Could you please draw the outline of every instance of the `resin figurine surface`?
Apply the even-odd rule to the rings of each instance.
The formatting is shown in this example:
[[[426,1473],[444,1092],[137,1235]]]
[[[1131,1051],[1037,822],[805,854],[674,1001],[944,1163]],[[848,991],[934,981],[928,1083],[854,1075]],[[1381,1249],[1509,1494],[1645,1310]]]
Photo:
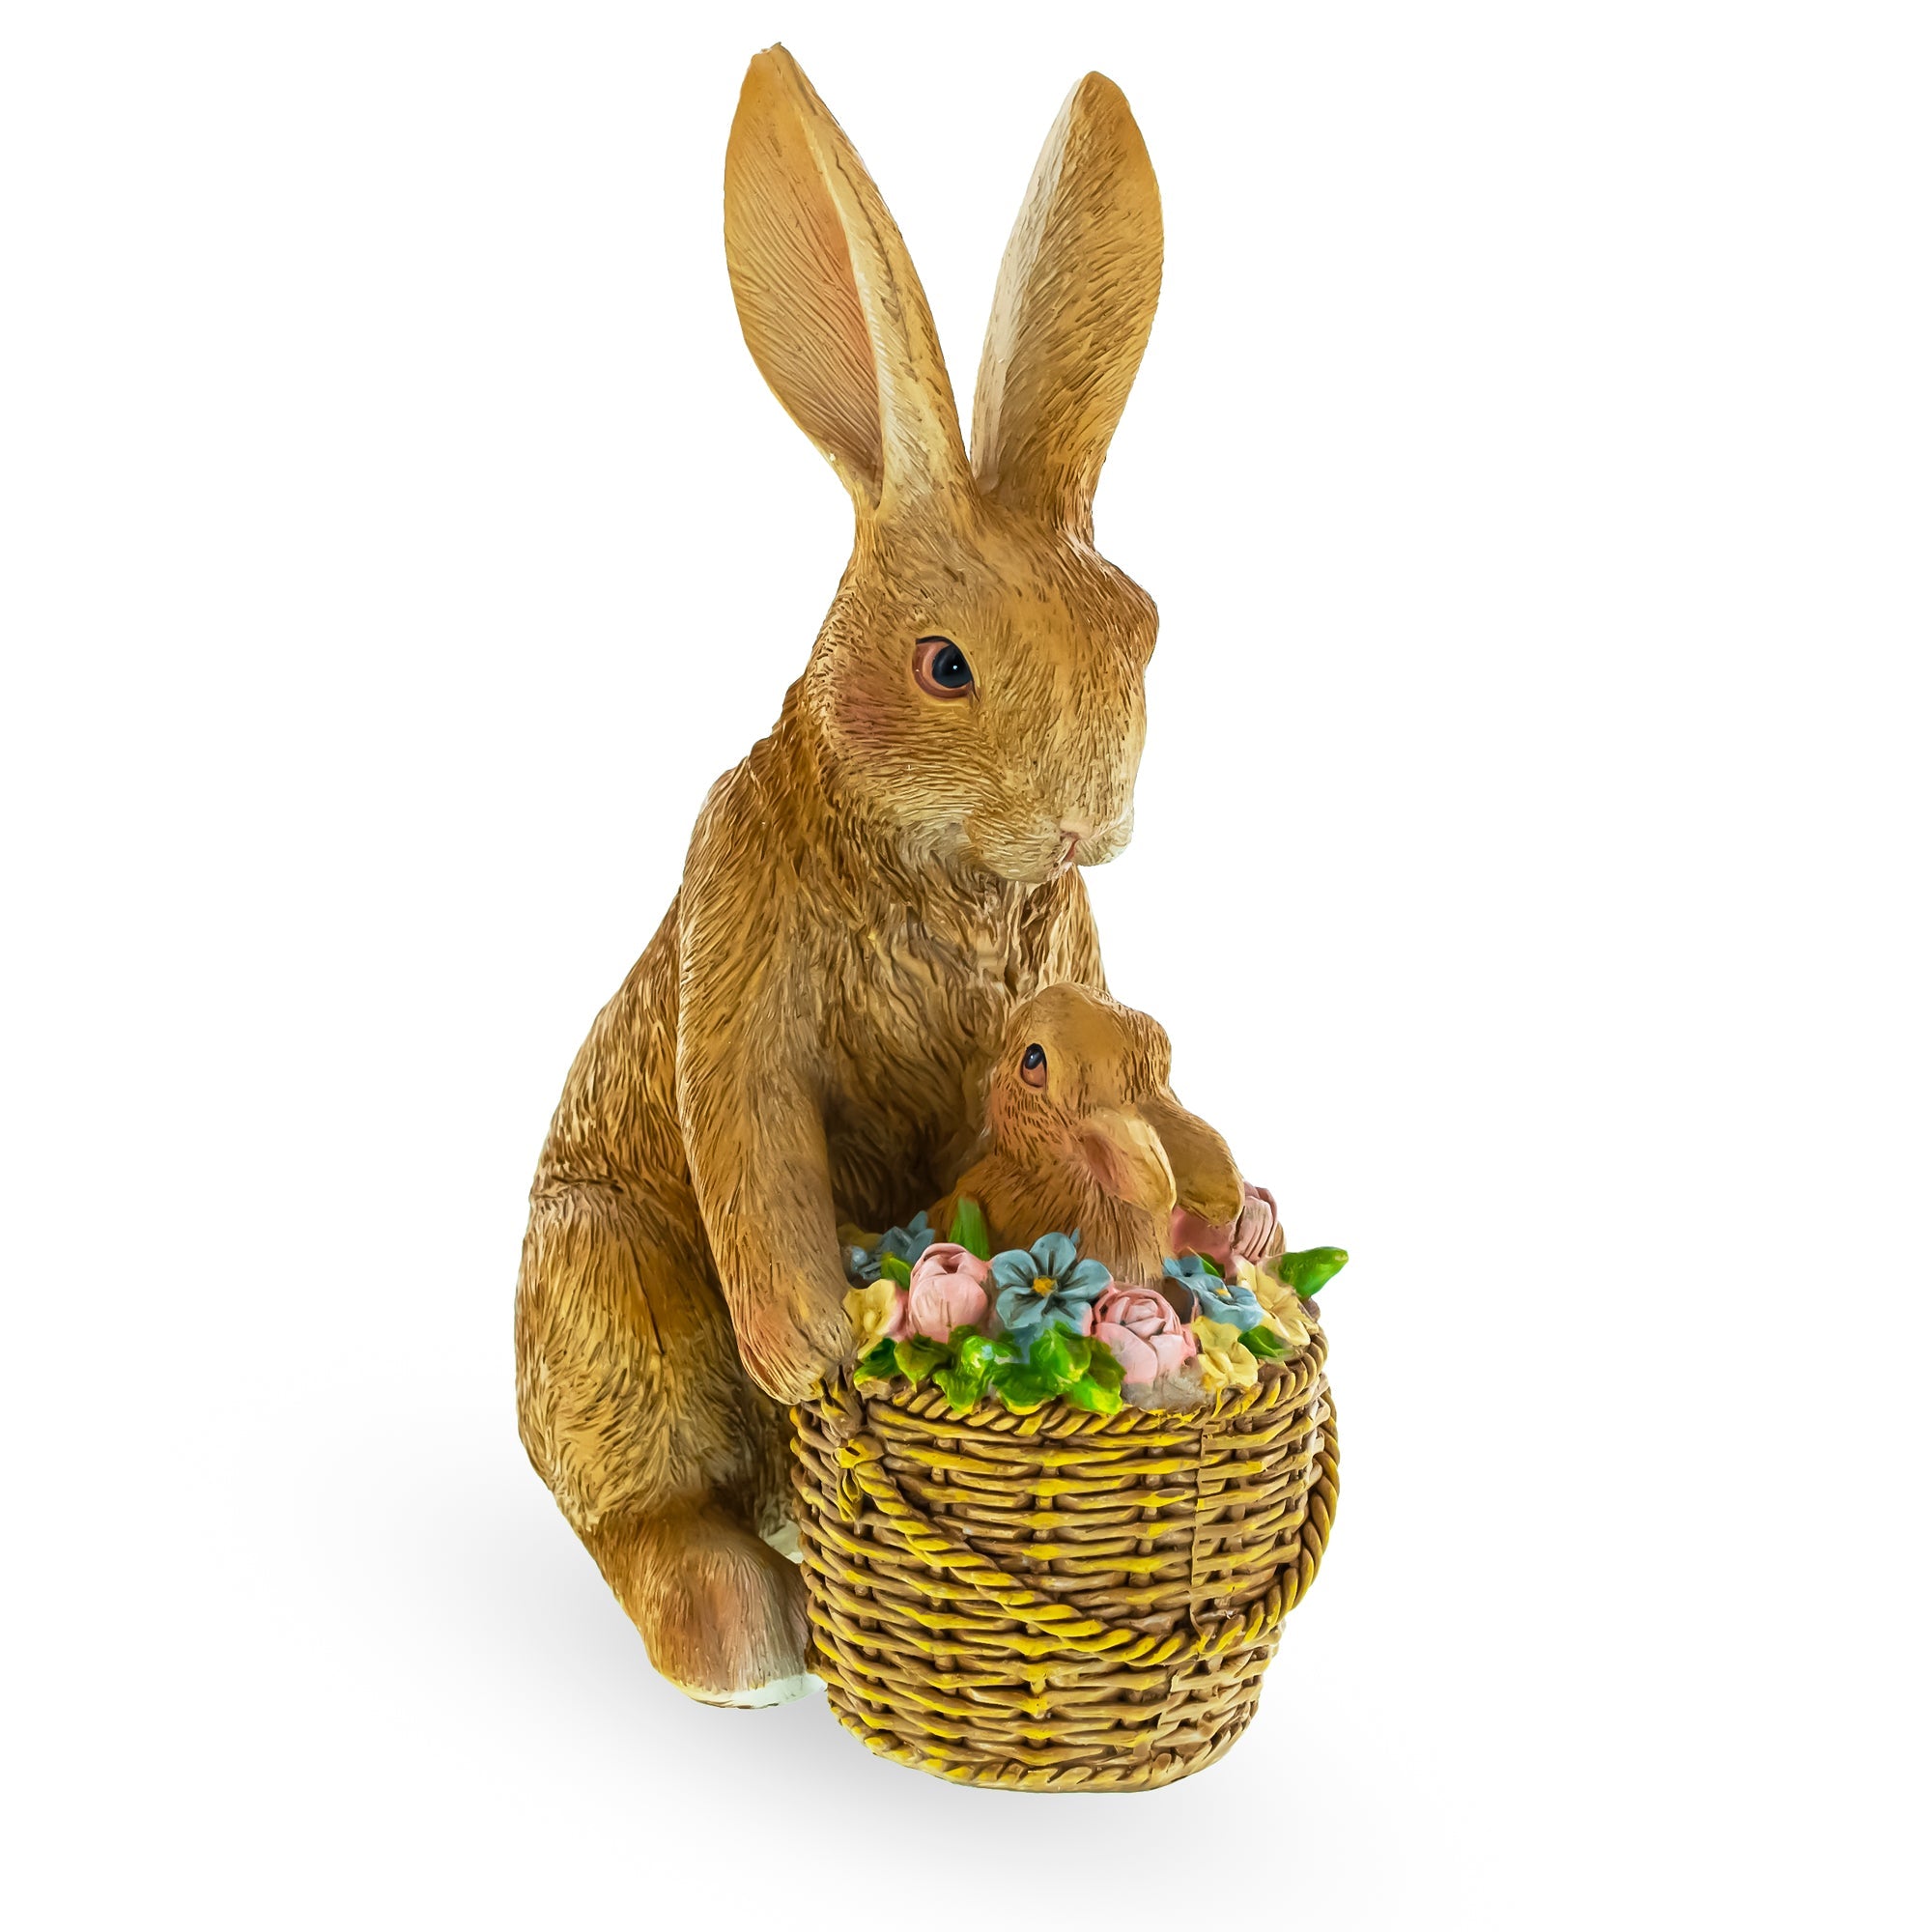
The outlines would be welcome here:
[[[681,892],[573,1065],[536,1175],[518,1287],[516,1339],[520,1430],[530,1458],[642,1634],[655,1667],[694,1696],[720,1703],[777,1703],[807,1686],[805,1598],[798,1571],[765,1539],[788,1527],[785,1405],[805,1399],[852,1357],[838,1226],[888,1227],[952,1187],[980,1130],[985,1076],[1012,1004],[1058,980],[1103,987],[1098,945],[1079,871],[1126,844],[1143,733],[1143,673],[1156,636],[1152,602],[1092,548],[1093,493],[1151,325],[1162,264],[1159,195],[1142,140],[1120,90],[1096,74],[1077,85],[1051,129],[1001,268],[976,396],[970,461],[927,305],[898,232],[852,146],[786,51],[776,46],[753,60],[727,145],[726,259],[746,341],[770,386],[852,496],[855,548],[828,617],[771,733],[713,788],[692,836]]]

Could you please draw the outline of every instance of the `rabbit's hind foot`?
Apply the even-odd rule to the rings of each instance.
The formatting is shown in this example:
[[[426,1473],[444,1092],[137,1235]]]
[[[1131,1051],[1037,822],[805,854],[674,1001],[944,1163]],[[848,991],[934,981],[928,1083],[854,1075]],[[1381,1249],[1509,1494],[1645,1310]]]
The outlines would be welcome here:
[[[816,1686],[805,1665],[806,1604],[801,1575],[795,1565],[718,1507],[710,1503],[668,1510],[639,1520],[602,1523],[585,1539],[643,1638],[654,1668],[698,1701],[740,1708],[762,1708],[792,1701]]]

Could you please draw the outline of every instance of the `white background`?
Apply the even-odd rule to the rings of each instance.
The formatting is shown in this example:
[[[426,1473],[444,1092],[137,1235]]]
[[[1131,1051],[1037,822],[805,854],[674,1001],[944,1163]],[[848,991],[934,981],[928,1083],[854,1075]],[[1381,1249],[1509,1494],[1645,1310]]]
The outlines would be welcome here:
[[[1928,457],[1928,42],[1911,6],[1293,7],[12,7],[0,42],[0,635],[5,637],[7,1485],[5,1893],[19,1925],[918,1922],[1498,1927],[1924,1923]],[[1283,1198],[1294,1243],[1344,1242],[1356,1259],[1325,1298],[1347,1452],[1339,1532],[1246,1741],[1212,1773],[1155,1797],[1040,1802],[952,1789],[869,1758],[812,1700],[756,1717],[703,1710],[666,1688],[522,1455],[513,1428],[510,1301],[527,1179],[571,1053],[661,916],[700,795],[773,719],[843,566],[850,513],[741,347],[719,240],[723,148],[745,60],[782,36],[855,136],[920,261],[965,403],[1004,235],[1061,97],[1095,66],[1129,93],[1164,185],[1168,287],[1098,503],[1100,543],[1162,606],[1136,845],[1092,882],[1116,990],[1172,1030],[1179,1088]]]

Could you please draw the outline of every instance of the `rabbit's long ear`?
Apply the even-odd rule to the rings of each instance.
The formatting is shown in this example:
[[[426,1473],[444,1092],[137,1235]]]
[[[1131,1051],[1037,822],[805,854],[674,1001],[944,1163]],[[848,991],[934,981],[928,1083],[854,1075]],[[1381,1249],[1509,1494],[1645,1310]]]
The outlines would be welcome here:
[[[724,210],[727,265],[745,338],[760,370],[786,411],[832,463],[862,509],[969,482],[956,410],[926,300],[896,226],[855,150],[788,52],[778,44],[752,59],[726,149]]]
[[[980,488],[1002,501],[1071,529],[1091,541],[1093,493],[1151,327],[1161,276],[1162,232],[1158,188],[1141,134],[1121,90],[1099,73],[1089,73],[1070,93],[1046,140],[1003,261],[976,390],[973,431],[973,469]]]

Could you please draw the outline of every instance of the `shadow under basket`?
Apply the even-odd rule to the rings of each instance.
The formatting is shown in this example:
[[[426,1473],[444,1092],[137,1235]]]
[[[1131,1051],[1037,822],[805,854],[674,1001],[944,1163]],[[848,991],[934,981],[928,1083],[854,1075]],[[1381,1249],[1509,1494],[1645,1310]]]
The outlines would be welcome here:
[[[1319,1328],[1306,1347],[1248,1390],[1228,1390],[1194,1410],[1090,1414],[1057,1400],[1024,1417],[990,1399],[956,1416],[933,1385],[841,1385],[793,1410],[799,1524],[816,1670],[838,1719],[877,1754],[954,1781],[1028,1790],[1130,1790],[1165,1785],[1217,1761],[1249,1724],[1286,1615],[1315,1579],[1339,1493],[1337,1445]]]

